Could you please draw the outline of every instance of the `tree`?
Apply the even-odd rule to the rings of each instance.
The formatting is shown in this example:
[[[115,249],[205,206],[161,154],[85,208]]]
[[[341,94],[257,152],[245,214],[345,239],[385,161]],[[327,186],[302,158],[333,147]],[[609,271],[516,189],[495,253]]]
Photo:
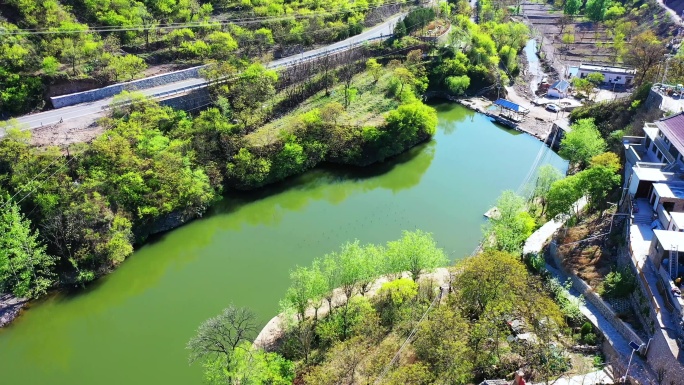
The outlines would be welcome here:
[[[272,99],[275,94],[275,85],[278,79],[278,75],[275,71],[267,69],[260,63],[254,63],[240,73],[236,82],[231,88],[232,104],[235,112],[235,116],[244,128],[252,127],[260,123],[266,115],[268,111],[265,104]]]
[[[621,167],[621,163],[618,155],[612,152],[606,152],[595,156],[591,158],[590,163],[590,167],[595,167],[599,166],[608,168],[614,172],[617,172]]]
[[[587,0],[585,7],[586,15],[591,21],[598,22],[605,20],[605,16],[610,0]]]
[[[601,84],[605,81],[604,75],[602,73],[598,72],[595,72],[591,73],[586,76],[586,80],[590,82],[595,87],[599,86]]]
[[[390,265],[390,271],[395,272],[399,272],[408,271],[414,281],[417,281],[421,273],[445,265],[448,261],[442,249],[438,248],[431,234],[420,230],[412,231],[404,231],[401,240],[387,242],[387,248],[386,255]]]
[[[251,343],[244,341],[234,351],[231,368],[227,369],[225,361],[220,358],[205,363],[204,365],[206,382],[213,385],[223,385],[227,384],[234,385],[257,384],[286,385],[292,384],[295,375],[294,364],[276,353],[270,353],[266,352],[261,349],[253,347]]]
[[[581,0],[566,0],[564,7],[564,14],[571,16],[573,16],[579,13],[580,8],[582,4]]]
[[[629,48],[624,57],[625,63],[635,68],[637,73],[634,80],[637,86],[642,85],[646,79],[652,79],[654,75],[653,73],[656,69],[658,65],[663,59],[666,52],[664,45],[650,29],[636,36],[630,41]]]
[[[115,56],[110,59],[110,62],[108,67],[114,75],[114,80],[117,81],[120,76],[126,76],[132,80],[135,76],[135,75],[144,70],[147,66],[143,59],[134,55],[130,55],[119,56]]]
[[[235,351],[239,349],[249,351],[251,344],[242,344],[254,338],[257,330],[255,314],[246,308],[238,308],[231,305],[216,316],[205,321],[198,327],[195,337],[191,338],[186,347],[190,351],[189,360],[191,364],[197,361],[202,361],[205,367],[205,374],[210,375],[220,369],[229,383],[238,379],[235,373],[240,363],[241,354]]]
[[[54,275],[55,258],[46,253],[46,247],[38,239],[40,233],[31,230],[30,223],[21,213],[17,204],[8,197],[0,197],[0,292],[9,291],[18,297],[36,298],[44,294],[54,283]]]
[[[546,209],[548,194],[553,183],[563,178],[563,174],[556,168],[549,164],[547,164],[540,167],[538,171],[538,175],[536,180],[534,189],[531,196],[531,200],[539,199],[542,206],[542,215]]]
[[[393,33],[395,38],[400,39],[405,36],[407,35],[407,29],[405,24],[403,20],[401,20],[396,23],[395,28]]]
[[[232,53],[238,48],[238,44],[233,38],[231,34],[227,32],[215,31],[206,37],[211,53],[211,57],[218,60],[226,60],[230,58]]]
[[[415,81],[415,77],[412,72],[407,69],[408,68],[401,66],[403,67],[398,67],[394,69],[393,74],[394,78],[400,85],[400,87],[396,95],[400,100],[402,97],[405,84],[406,85],[412,85]]]
[[[375,58],[371,58],[367,60],[366,65],[366,69],[372,76],[375,82],[377,82],[382,74],[382,66]]]
[[[410,279],[406,278],[401,278],[384,283],[378,291],[376,296],[380,314],[383,321],[391,328],[399,318],[399,314],[403,305],[407,302],[415,298],[418,292],[418,285]]]
[[[579,179],[574,175],[557,181],[552,184],[547,197],[547,213],[549,217],[553,218],[560,214],[568,215],[573,213],[574,205],[582,196],[582,192],[579,183]]]
[[[57,72],[59,68],[59,63],[57,59],[52,56],[48,56],[44,58],[43,59],[42,64],[42,68],[44,73],[49,76],[54,76]]]
[[[497,201],[496,206],[498,210],[498,214],[492,217],[489,224],[485,229],[485,237],[493,241],[488,247],[493,247],[494,249],[513,253],[520,252],[524,241],[532,234],[535,226],[534,220],[531,216],[525,209],[525,200],[511,191],[504,191]]]
[[[451,306],[439,306],[419,327],[416,339],[413,344],[417,356],[420,361],[428,363],[433,373],[438,373],[439,379],[444,381],[434,381],[434,383],[470,383],[472,378],[472,367],[467,359],[468,349],[465,336],[469,335],[469,323],[457,312]]]
[[[579,178],[579,185],[588,198],[590,206],[595,209],[604,209],[607,205],[607,197],[609,192],[619,185],[620,179],[620,175],[616,174],[616,169],[597,164],[575,175]]]
[[[466,74],[461,76],[451,76],[447,77],[445,81],[449,91],[456,95],[460,95],[464,94],[467,89],[470,85],[470,79]]]
[[[593,84],[588,80],[585,78],[574,77],[572,80],[572,84],[575,89],[588,97],[590,96],[594,88]]]
[[[574,31],[570,31],[572,32],[564,34],[562,36],[562,43],[566,46],[563,48],[567,51],[569,45],[574,43],[575,41],[575,36]]]
[[[338,120],[344,112],[344,107],[338,102],[330,102],[321,108],[320,112],[320,116],[323,121],[329,124],[336,125]]]
[[[606,144],[596,126],[593,119],[580,119],[571,126],[571,131],[565,134],[561,141],[559,154],[580,167],[585,167],[593,156],[598,155],[604,152],[606,148]]]

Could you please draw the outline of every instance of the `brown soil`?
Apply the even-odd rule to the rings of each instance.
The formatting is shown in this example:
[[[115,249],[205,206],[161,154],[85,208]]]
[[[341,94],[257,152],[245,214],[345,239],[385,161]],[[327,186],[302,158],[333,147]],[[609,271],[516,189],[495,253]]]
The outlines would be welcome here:
[[[615,268],[617,261],[617,246],[611,241],[611,237],[606,234],[610,229],[612,216],[608,212],[601,217],[596,214],[584,219],[577,225],[559,233],[556,242],[560,245],[559,250],[562,256],[565,267],[574,272],[594,289],[598,287],[608,273]],[[614,223],[613,228],[613,234],[619,233],[622,227]]]
[[[105,131],[104,127],[98,124],[97,119],[103,116],[99,115],[89,115],[63,123],[59,123],[42,127],[32,130],[31,144],[39,147],[52,146],[57,146],[65,148],[72,144],[79,143],[90,142]]]

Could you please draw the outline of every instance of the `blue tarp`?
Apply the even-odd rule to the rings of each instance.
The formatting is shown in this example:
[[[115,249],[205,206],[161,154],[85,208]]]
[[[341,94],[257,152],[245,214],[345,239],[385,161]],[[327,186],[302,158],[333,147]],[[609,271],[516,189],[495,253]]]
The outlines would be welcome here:
[[[504,99],[497,99],[494,103],[494,104],[513,111],[520,113],[524,113],[528,112],[528,109],[521,106],[508,100]]]

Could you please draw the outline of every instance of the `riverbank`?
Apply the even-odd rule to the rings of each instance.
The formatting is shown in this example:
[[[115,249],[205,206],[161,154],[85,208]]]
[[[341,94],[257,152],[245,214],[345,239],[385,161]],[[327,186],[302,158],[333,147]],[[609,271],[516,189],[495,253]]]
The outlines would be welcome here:
[[[28,303],[28,299],[22,298],[17,298],[9,294],[0,294],[0,328],[10,324],[16,317],[18,317],[21,311]]]
[[[268,351],[272,351],[277,347],[284,336],[285,329],[290,325],[296,321],[296,314],[288,315],[283,313],[279,313],[266,324],[259,333],[253,342],[253,346],[257,348],[261,348]],[[418,281],[419,284],[425,282],[433,282],[435,288],[439,288],[443,292],[450,290],[452,274],[448,268],[444,267],[436,269],[432,272],[421,275]],[[309,307],[305,313],[307,318],[312,318],[317,315],[319,319],[323,319],[330,311],[327,300],[322,300],[319,308],[317,312],[313,307]],[[377,279],[370,285],[370,290],[364,295],[367,297],[374,297],[383,284],[391,281],[388,277],[384,276]],[[333,308],[337,308],[345,303],[345,294],[341,288],[337,288],[333,292],[332,302]],[[409,272],[404,272],[400,278],[410,278]]]

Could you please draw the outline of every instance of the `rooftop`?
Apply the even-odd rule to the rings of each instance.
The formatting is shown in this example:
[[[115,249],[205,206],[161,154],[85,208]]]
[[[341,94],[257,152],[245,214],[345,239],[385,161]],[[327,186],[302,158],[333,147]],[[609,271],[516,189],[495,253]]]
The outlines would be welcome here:
[[[655,122],[655,124],[672,143],[680,153],[684,153],[684,113],[680,112],[680,113],[661,119]]]
[[[684,184],[680,183],[654,183],[653,186],[659,196],[663,198],[671,198],[684,199]]]
[[[564,80],[560,80],[551,85],[551,88],[556,89],[563,92],[568,91],[566,90],[570,87],[570,83]]]
[[[678,212],[669,212],[670,215],[674,224],[680,229],[684,229],[684,213]]]
[[[571,131],[570,124],[568,120],[569,119],[560,119],[555,121],[552,123],[561,129],[566,132],[570,132]]]
[[[636,70],[631,68],[617,67],[613,67],[597,65],[585,64],[580,64],[579,69],[580,70],[592,71],[605,72],[621,74],[635,74]]]
[[[505,109],[511,110],[520,113],[526,113],[530,110],[520,105],[505,99],[498,99],[493,103]]]
[[[640,181],[663,182],[667,181],[673,174],[669,172],[663,172],[660,168],[642,167],[639,164],[632,169]]]
[[[684,232],[675,231],[659,230],[654,230],[654,234],[657,239],[662,246],[666,251],[675,250],[684,250]]]

